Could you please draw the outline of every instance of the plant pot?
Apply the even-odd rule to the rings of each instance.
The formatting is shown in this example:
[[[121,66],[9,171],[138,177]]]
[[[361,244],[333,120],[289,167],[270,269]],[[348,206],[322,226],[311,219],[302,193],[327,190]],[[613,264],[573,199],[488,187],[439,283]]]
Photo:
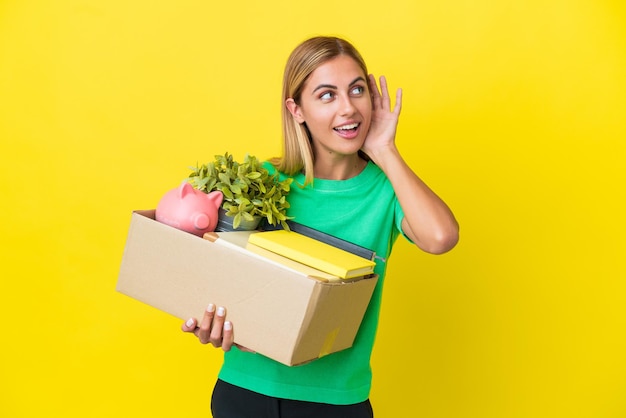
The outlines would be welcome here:
[[[238,227],[235,229],[233,225],[234,217],[226,215],[226,211],[224,209],[220,208],[218,212],[218,222],[215,231],[219,232],[240,231],[248,231],[255,230],[258,226],[262,218],[259,216],[255,216],[253,221],[249,221],[245,219],[242,219]]]

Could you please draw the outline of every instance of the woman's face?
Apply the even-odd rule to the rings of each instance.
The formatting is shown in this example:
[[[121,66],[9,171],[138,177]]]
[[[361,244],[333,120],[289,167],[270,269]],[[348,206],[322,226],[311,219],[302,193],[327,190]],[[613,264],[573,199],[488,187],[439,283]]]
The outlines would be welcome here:
[[[299,123],[306,123],[313,140],[313,149],[316,157],[325,154],[351,155],[357,153],[363,145],[370,125],[372,110],[371,100],[366,76],[355,60],[347,56],[341,55],[321,65],[310,75],[303,88],[300,103],[296,104],[292,99],[288,99],[286,104],[294,117]]]

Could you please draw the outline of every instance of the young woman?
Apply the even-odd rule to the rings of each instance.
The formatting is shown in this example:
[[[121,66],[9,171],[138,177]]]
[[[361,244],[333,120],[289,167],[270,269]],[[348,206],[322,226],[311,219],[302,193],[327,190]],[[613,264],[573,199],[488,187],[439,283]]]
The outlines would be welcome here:
[[[283,111],[284,155],[267,163],[268,167],[279,172],[282,178],[289,176],[304,187],[292,186],[289,196],[291,207],[288,213],[295,221],[374,250],[379,255],[387,260],[397,236],[403,235],[423,251],[435,254],[443,253],[454,247],[458,239],[458,224],[448,207],[406,164],[394,143],[403,93],[398,89],[392,109],[385,77],[380,77],[380,90],[374,77],[368,74],[363,58],[349,42],[335,37],[315,37],[300,44],[291,54],[286,65],[283,84]],[[202,343],[221,347],[227,353],[212,397],[212,410],[214,418],[241,417],[373,417],[369,396],[371,381],[370,358],[375,338],[387,262],[377,261],[375,272],[380,278],[353,346],[349,349],[326,356],[302,366],[289,367],[233,344],[233,324],[226,320],[226,308],[210,305],[199,324],[193,317],[182,326],[183,331],[195,334]]]

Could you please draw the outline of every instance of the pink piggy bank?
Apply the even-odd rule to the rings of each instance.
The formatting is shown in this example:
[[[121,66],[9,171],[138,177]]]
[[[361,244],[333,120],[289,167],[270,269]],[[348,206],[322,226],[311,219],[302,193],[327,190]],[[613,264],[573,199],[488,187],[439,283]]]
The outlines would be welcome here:
[[[173,227],[199,236],[203,236],[207,232],[213,231],[217,225],[218,217],[218,211],[223,199],[223,194],[218,191],[214,191],[207,194],[199,190],[193,188],[191,184],[184,182],[180,186],[167,192],[161,199],[157,206],[155,216],[156,220]]]

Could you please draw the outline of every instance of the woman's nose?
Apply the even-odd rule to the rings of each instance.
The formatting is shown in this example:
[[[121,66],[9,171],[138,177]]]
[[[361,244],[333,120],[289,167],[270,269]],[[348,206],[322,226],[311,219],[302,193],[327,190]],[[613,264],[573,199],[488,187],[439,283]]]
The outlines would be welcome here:
[[[353,103],[351,98],[348,96],[343,96],[340,100],[340,111],[342,116],[347,116],[351,115],[355,113],[355,107]]]

